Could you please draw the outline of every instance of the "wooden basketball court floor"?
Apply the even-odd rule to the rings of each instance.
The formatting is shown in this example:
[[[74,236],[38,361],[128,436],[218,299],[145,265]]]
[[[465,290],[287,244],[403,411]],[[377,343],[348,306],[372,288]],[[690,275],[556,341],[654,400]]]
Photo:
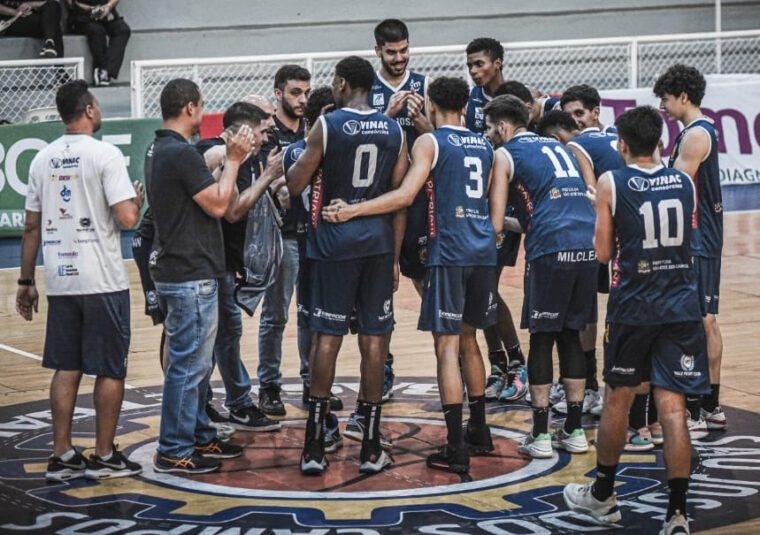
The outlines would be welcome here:
[[[720,402],[724,405],[760,413],[760,359],[758,353],[760,342],[760,212],[755,212],[725,213],[725,242],[722,268],[720,322],[724,344]],[[42,368],[39,362],[43,347],[47,304],[41,287],[40,311],[32,322],[25,322],[16,314],[14,306],[18,268],[0,270],[0,377],[0,406],[8,406],[47,398],[51,372]],[[416,330],[419,307],[419,298],[409,281],[403,278],[394,303],[397,323],[391,346],[395,359],[395,373],[400,377],[435,376],[435,362],[430,335]],[[129,387],[159,386],[163,382],[157,359],[161,327],[154,327],[143,313],[144,304],[137,271],[132,261],[127,261],[131,284],[132,340],[127,381]],[[522,259],[515,269],[506,269],[500,282],[500,290],[518,319],[522,303]],[[257,356],[258,313],[252,318],[245,318],[242,351],[245,363],[254,378]],[[282,370],[285,377],[298,378],[298,365],[295,322],[290,321],[285,331]],[[359,354],[354,337],[346,337],[338,362],[337,376],[358,377]],[[760,521],[715,530],[711,533],[739,533],[760,532]],[[94,380],[84,377],[79,393],[91,393]],[[527,331],[519,331],[520,339],[527,354],[528,340]],[[604,314],[607,299],[600,297],[600,317]],[[602,354],[600,329],[598,340],[598,355]],[[42,269],[37,269],[37,280],[43,280]],[[295,307],[291,306],[290,316],[295,319]],[[485,343],[481,338],[482,351],[486,354]]]

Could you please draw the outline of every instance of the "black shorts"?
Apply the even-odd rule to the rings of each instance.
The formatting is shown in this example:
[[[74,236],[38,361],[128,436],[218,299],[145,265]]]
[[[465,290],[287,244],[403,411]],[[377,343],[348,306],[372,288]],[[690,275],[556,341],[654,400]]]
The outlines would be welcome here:
[[[567,251],[544,255],[526,264],[524,287],[524,298],[521,323],[521,328],[527,328],[531,333],[542,332],[559,332],[566,328],[582,331],[588,323],[595,323],[597,319],[597,291],[598,265],[594,251]]]
[[[297,317],[297,327],[309,329],[309,311],[311,280],[311,266],[313,261],[306,257],[305,239],[299,239],[299,270],[296,289]]]
[[[434,266],[427,269],[423,283],[421,311],[418,326],[419,330],[443,334],[458,334],[461,329],[461,323],[464,322],[478,329],[484,329],[496,323],[497,311],[496,266]]]
[[[598,283],[597,282],[598,289],[598,293],[605,294],[609,294],[610,283],[610,279],[609,264],[599,264]]]
[[[139,272],[143,293],[145,300],[145,314],[151,317],[154,325],[156,325],[164,322],[165,317],[158,305],[157,293],[149,271],[149,260],[152,247],[153,241],[135,233],[132,240],[132,250],[134,259]]]
[[[700,305],[703,316],[710,314],[717,315],[719,309],[721,258],[715,258],[696,256],[693,258],[694,268],[697,274],[698,291],[700,296]]]
[[[368,257],[338,261],[312,260],[309,317],[309,328],[315,332],[337,336],[342,336],[348,333],[352,310],[356,311],[356,325],[358,334],[379,336],[391,333],[393,329],[393,254],[389,253]]]
[[[497,241],[497,265],[512,267],[516,265],[521,243],[522,235],[523,234],[511,232],[505,232],[500,242]]]
[[[607,324],[604,339],[604,380],[611,387],[635,387],[649,379],[652,385],[676,392],[695,394],[708,394],[710,390],[709,372],[704,331],[701,320],[657,325],[627,325],[612,323]]]
[[[424,187],[418,194],[413,203],[406,211],[406,223],[405,232],[400,253],[399,266],[402,275],[411,279],[422,280],[425,274],[427,255],[427,198]]]
[[[117,292],[96,294],[65,296],[48,296],[48,304],[47,329],[42,363],[43,367],[56,370],[79,371],[89,375],[123,379],[126,375],[128,351],[130,342],[130,301],[128,289]]]

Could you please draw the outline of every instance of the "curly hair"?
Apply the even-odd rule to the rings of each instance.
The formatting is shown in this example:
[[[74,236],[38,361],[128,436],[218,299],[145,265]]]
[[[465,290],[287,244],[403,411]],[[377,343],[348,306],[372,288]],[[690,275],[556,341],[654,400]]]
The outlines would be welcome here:
[[[458,78],[442,77],[433,81],[428,88],[428,96],[435,105],[443,110],[455,112],[461,110],[466,106],[469,99],[469,88],[466,82]]]
[[[653,90],[655,95],[659,98],[669,94],[677,97],[684,93],[694,105],[699,106],[705,94],[706,82],[704,76],[694,67],[681,64],[675,64],[657,79]]]
[[[501,60],[503,61],[504,57],[504,49],[500,42],[495,39],[486,37],[473,39],[467,46],[466,53],[468,55],[479,52],[484,52],[492,61]]]

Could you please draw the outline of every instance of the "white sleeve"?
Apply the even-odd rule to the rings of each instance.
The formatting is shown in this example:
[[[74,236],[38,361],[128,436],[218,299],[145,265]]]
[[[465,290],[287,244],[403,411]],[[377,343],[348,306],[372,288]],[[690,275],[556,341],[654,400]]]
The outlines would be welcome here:
[[[97,159],[102,157],[103,161],[101,168],[101,180],[105,196],[109,206],[113,206],[118,203],[135,197],[136,193],[130,179],[123,156],[120,150],[114,146],[104,143],[105,146],[102,150],[102,156],[98,154]]]
[[[40,157],[41,151],[33,160],[29,168],[26,198],[25,203],[25,210],[36,212],[42,212],[41,193],[42,195],[41,186],[44,179],[39,171],[41,158]]]

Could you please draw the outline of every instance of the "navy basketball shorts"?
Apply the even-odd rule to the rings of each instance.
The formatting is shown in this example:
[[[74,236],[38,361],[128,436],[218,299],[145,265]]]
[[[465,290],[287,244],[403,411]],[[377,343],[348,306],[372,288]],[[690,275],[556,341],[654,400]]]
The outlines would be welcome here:
[[[423,188],[406,212],[406,225],[405,232],[400,253],[399,266],[402,275],[411,279],[422,280],[425,274],[427,255],[427,197]]]
[[[697,276],[698,291],[699,291],[702,315],[712,314],[717,315],[719,308],[721,258],[715,258],[696,256],[693,259],[695,269]]]
[[[48,296],[48,311],[45,343],[42,363],[43,367],[56,370],[79,371],[91,375],[122,379],[126,376],[128,351],[130,342],[130,299],[128,290],[115,292],[83,295]]]
[[[132,240],[132,249],[133,255],[139,274],[145,300],[145,315],[150,316],[154,326],[164,322],[165,317],[159,306],[155,286],[149,271],[149,260],[153,242],[153,239],[148,239],[135,233]]]
[[[348,333],[352,310],[356,312],[356,326],[358,334],[376,336],[391,334],[394,325],[392,296],[393,292],[393,253],[375,255],[375,256],[336,261],[312,260],[309,317],[309,328],[315,332],[337,336],[342,336]]]
[[[706,394],[710,392],[709,372],[704,331],[701,320],[677,323],[654,325],[627,325],[616,323],[607,324],[604,339],[604,380],[610,387],[635,387],[649,378],[652,385],[672,391],[693,394]]]
[[[302,328],[309,329],[309,312],[311,288],[311,268],[313,260],[306,258],[305,246],[301,247],[301,240],[299,240],[299,270],[296,291],[297,313],[297,327]]]
[[[545,255],[526,263],[524,283],[524,297],[521,322],[521,328],[528,329],[531,333],[542,332],[559,332],[565,329],[583,330],[587,324],[597,322],[597,294],[598,264],[594,251],[564,251]]]
[[[597,284],[598,288],[598,293],[603,294],[609,294],[610,284],[610,277],[609,264],[603,264],[599,263],[598,282]]]
[[[497,239],[497,265],[500,266],[514,267],[516,264],[521,244],[522,234],[507,231],[504,234],[503,232],[500,243]]]
[[[496,266],[433,266],[427,268],[423,284],[423,291],[420,318],[418,325],[419,330],[442,334],[452,335],[460,333],[462,321],[478,329],[484,329],[496,323],[497,313]]]

